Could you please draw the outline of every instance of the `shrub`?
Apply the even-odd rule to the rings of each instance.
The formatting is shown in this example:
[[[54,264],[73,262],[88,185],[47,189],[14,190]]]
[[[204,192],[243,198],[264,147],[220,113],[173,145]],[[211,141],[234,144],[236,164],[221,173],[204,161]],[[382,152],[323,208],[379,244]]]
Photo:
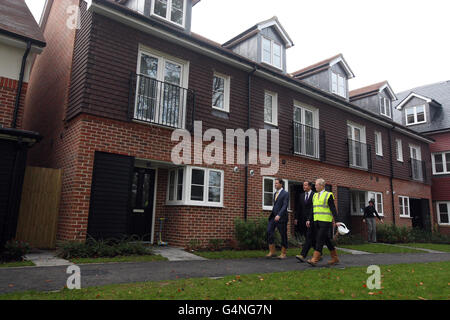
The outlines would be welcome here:
[[[143,244],[139,242],[131,241],[135,239],[125,238],[119,240],[115,239],[105,240],[96,240],[92,238],[89,238],[84,242],[67,241],[58,244],[58,256],[65,259],[80,258],[86,258],[109,257],[133,255],[144,255],[151,254],[147,247]]]
[[[196,251],[200,249],[201,247],[201,241],[197,239],[190,239],[186,248],[186,250],[191,251]]]
[[[23,260],[23,256],[27,254],[30,250],[30,245],[26,242],[15,240],[9,240],[4,246],[3,250],[0,254],[0,261],[8,262],[13,261],[21,261]]]
[[[267,228],[268,222],[267,217],[261,217],[254,219],[245,221],[240,218],[235,219],[235,236],[238,242],[241,249],[245,249],[254,250],[263,249],[267,248]],[[278,233],[277,232],[274,234],[278,235],[278,243],[280,242]]]
[[[420,242],[439,243],[450,244],[450,236],[441,234],[436,231],[432,233],[424,230],[404,226],[400,227],[391,224],[389,225],[382,225],[377,227],[377,238],[380,242],[391,243],[399,243]]]
[[[222,239],[211,239],[209,242],[209,248],[214,251],[218,251],[223,248],[225,241]]]

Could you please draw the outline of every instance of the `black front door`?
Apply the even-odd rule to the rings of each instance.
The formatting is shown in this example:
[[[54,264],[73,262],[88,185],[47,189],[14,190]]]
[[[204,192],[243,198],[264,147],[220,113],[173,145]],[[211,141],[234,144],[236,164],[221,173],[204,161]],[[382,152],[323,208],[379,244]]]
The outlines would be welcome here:
[[[133,174],[131,208],[131,220],[130,231],[131,235],[137,235],[142,241],[151,241],[151,238],[153,215],[154,193],[155,189],[155,170],[151,169],[135,168]]]
[[[421,204],[421,200],[417,199],[410,199],[410,212],[412,220],[412,226],[413,228],[424,229],[423,221]]]

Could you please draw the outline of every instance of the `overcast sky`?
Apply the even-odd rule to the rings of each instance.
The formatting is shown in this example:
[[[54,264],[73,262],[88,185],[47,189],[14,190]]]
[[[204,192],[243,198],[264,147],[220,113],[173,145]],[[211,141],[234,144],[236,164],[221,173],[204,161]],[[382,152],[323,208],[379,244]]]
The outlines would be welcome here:
[[[287,50],[287,64],[288,72],[292,72],[342,52],[355,76],[349,83],[351,90],[385,80],[389,81],[394,91],[399,92],[415,87],[450,79],[450,20],[448,16],[450,11],[450,1],[445,0],[268,0],[202,0],[193,9],[192,30],[219,43],[223,43],[259,22],[277,16],[296,46]],[[36,18],[40,15],[44,0],[26,0]]]

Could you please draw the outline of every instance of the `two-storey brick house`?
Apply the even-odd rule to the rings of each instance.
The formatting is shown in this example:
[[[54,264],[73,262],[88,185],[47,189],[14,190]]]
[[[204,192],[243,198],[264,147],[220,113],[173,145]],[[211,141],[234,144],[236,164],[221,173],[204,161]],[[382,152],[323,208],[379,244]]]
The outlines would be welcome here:
[[[435,143],[431,145],[432,181],[432,198],[435,215],[434,220],[437,224],[440,232],[450,234],[450,126],[450,81],[444,81],[439,83],[424,86],[408,90],[397,94],[398,99],[394,105],[394,120],[403,125],[435,140]]]
[[[69,52],[70,56],[56,60],[53,53],[37,58],[31,83],[42,90],[28,97],[30,104],[25,117],[27,127],[42,132],[45,137],[33,159],[34,163],[64,169],[58,239],[85,240],[88,233],[96,238],[135,234],[151,241],[155,239],[161,217],[165,218],[163,239],[173,245],[186,245],[192,239],[199,239],[206,245],[210,239],[233,239],[235,218],[251,218],[271,211],[275,176],[261,176],[261,164],[206,164],[201,161],[202,150],[194,149],[192,166],[172,163],[171,150],[180,141],[170,141],[175,128],[194,129],[194,121],[202,121],[202,132],[213,128],[225,133],[227,129],[279,129],[280,160],[278,176],[285,179],[287,188],[295,199],[303,181],[323,177],[337,198],[340,218],[351,225],[356,233],[361,231],[359,212],[370,196],[376,198],[379,211],[389,223],[403,224],[403,220],[392,212],[398,208],[398,195],[421,200],[417,209],[426,219],[430,217],[431,189],[429,182],[413,180],[409,174],[409,166],[394,166],[389,148],[397,138],[417,144],[424,159],[429,157],[429,144],[432,140],[384,117],[370,114],[350,101],[346,82],[344,95],[334,94],[333,85],[323,89],[286,73],[286,50],[294,44],[276,17],[258,24],[222,45],[191,32],[190,25],[192,8],[198,1],[183,0],[125,1],[94,0],[90,1],[62,0],[48,1],[44,34],[48,42],[48,52]],[[63,21],[65,7],[75,4],[80,6],[81,24],[78,30],[55,31]],[[376,132],[381,132],[383,156],[378,158],[371,152]],[[335,68],[341,69],[347,80],[354,75],[341,56]],[[48,89],[47,80],[63,79]]]
[[[27,6],[23,0],[1,0],[0,5],[0,132],[0,247],[7,241],[15,237],[16,233],[28,149],[42,138],[38,133],[25,130],[23,124],[24,102],[27,91],[31,66],[34,57],[42,52],[46,44],[42,33]]]

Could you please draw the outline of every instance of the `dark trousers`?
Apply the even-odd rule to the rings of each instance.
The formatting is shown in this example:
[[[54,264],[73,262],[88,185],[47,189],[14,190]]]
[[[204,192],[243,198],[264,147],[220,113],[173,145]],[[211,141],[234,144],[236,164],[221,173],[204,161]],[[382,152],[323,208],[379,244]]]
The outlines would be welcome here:
[[[274,218],[273,218],[269,220],[267,231],[268,241],[268,245],[274,244],[275,238],[274,239],[275,228],[276,230],[277,228],[280,233],[281,237],[281,243],[282,247],[288,248],[287,226],[287,222],[275,222]]]
[[[302,246],[301,256],[306,257],[310,249],[315,247],[315,241],[316,243],[315,234],[315,230],[314,223],[311,223],[309,228],[306,229],[306,236],[304,244]]]
[[[320,252],[322,255],[322,251],[324,244],[325,244],[330,251],[334,251],[335,247],[332,242],[332,222],[329,222],[315,221],[314,224],[316,236],[316,241],[315,250]]]

